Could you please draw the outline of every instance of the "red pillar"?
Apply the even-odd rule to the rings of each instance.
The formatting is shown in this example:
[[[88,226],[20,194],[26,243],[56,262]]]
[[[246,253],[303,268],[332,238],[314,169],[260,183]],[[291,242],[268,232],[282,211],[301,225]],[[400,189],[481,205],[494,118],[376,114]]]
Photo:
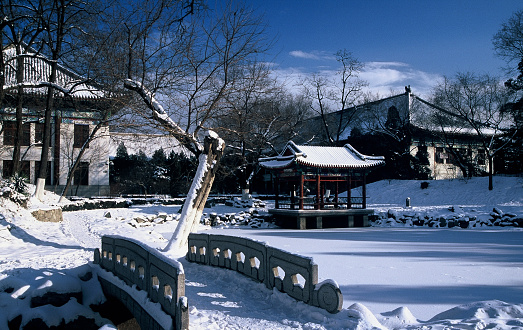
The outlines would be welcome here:
[[[278,175],[276,175],[275,180],[275,188],[274,186],[275,194],[275,208],[278,209],[279,209],[279,179]]]
[[[362,193],[362,208],[365,209],[366,209],[366,174],[367,173],[363,172]]]
[[[316,180],[316,187],[317,185],[316,194],[316,198],[315,209],[320,209],[320,195],[321,185],[320,180],[320,176],[318,173]]]
[[[300,176],[300,190],[299,195],[300,193],[299,200],[299,209],[302,210],[304,209],[304,176],[302,173]]]
[[[338,207],[338,203],[339,187],[339,183],[340,182],[336,181],[335,186],[335,190],[334,207],[336,208]]]
[[[347,198],[347,207],[348,209],[352,208],[351,197],[351,189],[352,183],[351,181],[352,177],[351,173],[349,173],[348,180]]]

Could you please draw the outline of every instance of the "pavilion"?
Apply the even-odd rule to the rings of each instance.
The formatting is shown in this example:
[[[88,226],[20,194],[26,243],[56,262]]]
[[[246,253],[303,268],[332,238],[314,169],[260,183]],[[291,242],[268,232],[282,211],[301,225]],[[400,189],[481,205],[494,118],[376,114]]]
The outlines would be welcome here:
[[[366,187],[366,177],[369,172],[377,167],[385,164],[384,157],[363,155],[348,144],[342,147],[332,147],[297,145],[290,140],[279,156],[259,159],[259,165],[270,172],[274,182],[275,208],[268,211],[275,216],[280,224],[286,227],[302,229],[310,228],[341,227],[368,226],[368,217],[373,211],[366,208],[367,204]]]

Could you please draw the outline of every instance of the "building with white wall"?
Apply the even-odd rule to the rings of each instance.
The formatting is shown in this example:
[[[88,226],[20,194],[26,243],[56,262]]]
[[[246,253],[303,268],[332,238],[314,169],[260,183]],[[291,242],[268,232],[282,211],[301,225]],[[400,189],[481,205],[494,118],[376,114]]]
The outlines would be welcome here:
[[[100,123],[104,111],[110,106],[102,91],[87,83],[82,77],[59,65],[58,69],[54,103],[51,119],[51,144],[49,150],[48,174],[46,180],[46,189],[61,193],[66,182],[68,174],[81,148],[87,140],[96,125]],[[31,54],[35,56],[25,56],[23,68],[24,74],[23,105],[22,117],[23,137],[21,143],[21,174],[28,178],[30,183],[34,183],[38,173],[42,147],[47,87],[38,87],[49,81],[51,69],[49,61],[40,55]],[[109,126],[103,125],[89,143],[77,169],[73,175],[73,180],[68,195],[90,196],[95,195],[105,195],[109,193]],[[7,91],[0,109],[2,128],[0,135],[0,174],[5,177],[10,175],[13,164],[14,136],[16,132],[16,111],[17,89],[5,88]],[[3,50],[3,56],[7,64],[5,74],[7,87],[17,84],[16,77],[17,67],[12,60],[15,56],[14,49],[9,47]]]

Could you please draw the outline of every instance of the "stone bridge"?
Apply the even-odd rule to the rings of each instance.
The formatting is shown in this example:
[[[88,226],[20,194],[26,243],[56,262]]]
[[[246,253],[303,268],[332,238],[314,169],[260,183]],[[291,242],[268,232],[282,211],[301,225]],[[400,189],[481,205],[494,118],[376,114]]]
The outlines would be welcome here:
[[[97,274],[105,295],[111,296],[121,301],[132,314],[142,329],[189,329],[188,303],[185,294],[185,276],[182,266],[177,261],[167,258],[155,249],[144,246],[138,241],[116,236],[103,236],[101,251],[96,249],[93,262],[108,272],[101,271]],[[159,311],[155,303],[159,304],[162,311]]]
[[[167,258],[155,249],[143,245],[138,241],[117,236],[102,236],[102,249],[95,249],[94,262],[102,268],[98,273],[98,277],[105,294],[121,301],[132,314],[142,329],[189,329],[188,301],[185,295],[185,277],[182,266],[178,261]],[[187,261],[233,270],[264,284],[271,290],[275,288],[298,300],[334,313],[338,312],[342,309],[343,298],[336,281],[328,280],[318,283],[318,267],[310,258],[290,253],[247,238],[220,235],[202,234],[189,234],[189,250],[186,256]],[[161,311],[157,308],[159,303]]]

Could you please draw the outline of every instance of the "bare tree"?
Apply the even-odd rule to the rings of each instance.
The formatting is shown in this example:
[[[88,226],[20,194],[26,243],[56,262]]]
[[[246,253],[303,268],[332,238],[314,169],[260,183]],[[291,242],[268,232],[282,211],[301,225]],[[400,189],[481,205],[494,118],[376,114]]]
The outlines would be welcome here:
[[[265,50],[266,43],[263,38],[264,28],[259,18],[255,17],[252,12],[241,6],[229,4],[217,9],[210,15],[205,11],[186,18],[181,26],[161,20],[155,21],[159,24],[155,29],[141,35],[140,39],[145,46],[141,48],[142,54],[131,48],[129,54],[140,55],[141,66],[138,71],[130,70],[130,78],[125,83],[125,87],[137,93],[145,104],[150,113],[142,112],[146,117],[151,119],[177,139],[189,150],[198,156],[199,162],[197,173],[183,207],[180,221],[165,250],[185,251],[187,239],[190,232],[195,230],[198,224],[225,146],[223,140],[215,133],[210,130],[211,120],[224,105],[228,95],[234,92],[235,70],[243,66],[254,56]],[[183,121],[184,129],[174,121],[160,103],[160,99],[167,100],[167,93],[176,98],[171,103],[184,113]],[[169,13],[170,7],[165,7],[163,16],[172,17]],[[157,57],[158,53],[162,53],[162,58]],[[155,17],[163,17],[161,12]]]
[[[340,84],[336,85],[337,91],[336,95],[338,96],[339,100],[340,110],[347,109],[348,107],[356,104],[357,100],[361,98],[362,88],[367,85],[367,83],[359,79],[358,75],[365,66],[358,60],[348,50],[344,49],[338,51],[335,55],[337,61],[342,65],[338,72]],[[355,113],[351,112],[346,114],[344,111],[340,111],[339,116],[336,134],[336,142],[338,145],[341,135],[350,123]]]
[[[238,181],[240,189],[249,188],[250,181],[257,170],[257,160],[264,155],[276,155],[283,145],[297,136],[303,121],[311,115],[309,105],[303,97],[295,97],[278,88],[272,93],[263,95],[249,104],[244,104],[245,108],[233,108],[217,118],[218,125],[217,130],[226,142],[229,150],[227,156],[229,167],[224,169],[225,173],[232,177],[234,181]]]
[[[513,164],[513,170],[520,173],[522,166],[519,160],[523,151],[522,143],[523,139],[523,44],[523,9],[514,13],[508,21],[502,25],[500,30],[493,36],[493,43],[496,55],[505,60],[507,64],[507,71],[512,74],[517,74],[516,78],[512,78],[505,82],[505,86],[514,94],[515,101],[507,105],[506,111],[512,114],[514,121],[513,129],[514,133],[514,137],[513,141],[507,148],[506,155],[512,154],[517,157],[508,157],[507,161]]]
[[[1,36],[2,58],[0,61],[0,69],[2,73],[0,79],[1,90],[0,99],[3,103],[4,97],[6,92],[11,92],[14,97],[16,126],[13,147],[13,163],[11,175],[19,173],[21,169],[21,147],[23,136],[23,118],[24,96],[27,85],[25,83],[25,75],[30,69],[30,63],[29,58],[35,55],[32,45],[37,39],[42,31],[42,27],[37,20],[39,3],[38,1],[23,1],[15,3],[9,2],[0,2],[0,13],[4,18],[0,24],[1,30]],[[8,43],[5,47],[3,43],[4,39]],[[6,81],[6,76],[13,80]]]
[[[501,28],[493,37],[493,43],[496,55],[504,59],[508,65],[507,70],[512,73],[517,72],[521,72],[521,68],[523,64],[523,9],[513,14],[506,23],[502,24]]]
[[[38,15],[39,21],[43,28],[44,32],[41,41],[43,48],[43,52],[47,54],[49,59],[50,69],[49,75],[46,80],[47,84],[47,93],[44,117],[44,123],[42,147],[40,166],[36,183],[35,196],[41,196],[45,185],[45,180],[48,169],[49,151],[51,144],[51,128],[52,114],[54,109],[55,93],[57,85],[57,75],[59,62],[63,62],[66,53],[70,51],[71,43],[68,42],[73,35],[73,31],[79,28],[79,24],[88,16],[88,3],[80,0],[53,0],[51,1],[43,2]]]
[[[470,73],[458,73],[454,79],[445,78],[443,82],[436,86],[434,93],[434,99],[433,103],[439,107],[440,111],[434,112],[434,119],[442,132],[456,132],[473,134],[478,139],[486,153],[488,161],[489,185],[489,190],[493,190],[493,159],[496,154],[505,147],[507,143],[496,144],[497,138],[508,131],[511,118],[503,109],[505,104],[509,102],[509,95],[508,91],[499,80],[488,75],[477,75]]]
[[[358,60],[348,50],[344,49],[338,51],[335,55],[336,59],[341,66],[337,72],[335,78],[331,77],[329,72],[318,73],[314,74],[302,83],[304,94],[313,101],[311,105],[312,110],[320,116],[327,143],[334,145],[338,145],[343,138],[342,134],[350,123],[355,113],[351,111],[343,111],[346,109],[355,105],[362,95],[362,88],[368,84],[357,77],[365,65]]]
[[[224,138],[230,150],[227,156],[231,159],[235,159],[236,166],[228,170],[234,172],[242,189],[249,188],[249,183],[256,160],[263,151],[267,149],[271,150],[276,137],[287,133],[292,134],[293,130],[291,126],[296,124],[296,120],[287,116],[284,106],[287,97],[282,86],[273,76],[269,66],[265,63],[254,62],[244,67],[238,68],[235,74],[239,77],[233,80],[235,93],[227,95],[225,106],[214,119],[216,131]],[[274,133],[283,128],[282,124],[287,125],[289,129]],[[297,115],[296,119],[303,118]]]

